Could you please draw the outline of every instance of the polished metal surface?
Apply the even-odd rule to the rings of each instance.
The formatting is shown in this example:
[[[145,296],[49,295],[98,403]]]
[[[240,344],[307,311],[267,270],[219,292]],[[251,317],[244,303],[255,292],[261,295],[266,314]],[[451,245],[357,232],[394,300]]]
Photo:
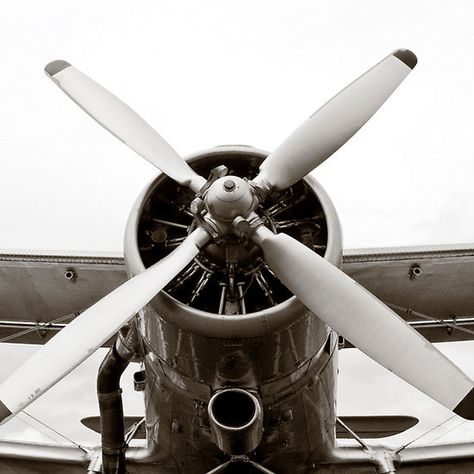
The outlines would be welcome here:
[[[253,392],[239,388],[227,388],[216,392],[211,398],[208,403],[208,412],[211,432],[213,440],[220,450],[231,455],[245,455],[256,449],[261,442],[263,429],[263,413],[259,396],[257,391]]]
[[[240,216],[246,217],[253,208],[255,200],[250,187],[247,181],[237,176],[226,176],[217,180],[211,185],[206,194],[205,201],[207,209],[212,216],[223,221],[233,221],[235,217]]]

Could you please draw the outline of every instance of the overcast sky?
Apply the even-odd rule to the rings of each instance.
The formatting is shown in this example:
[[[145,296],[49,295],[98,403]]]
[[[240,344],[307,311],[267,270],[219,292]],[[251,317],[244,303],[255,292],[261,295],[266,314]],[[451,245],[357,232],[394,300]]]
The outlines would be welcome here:
[[[64,58],[97,80],[137,110],[183,155],[220,144],[247,144],[271,151],[320,105],[397,47],[411,48],[418,56],[420,63],[372,120],[353,139],[315,172],[335,203],[343,225],[346,247],[356,247],[474,241],[474,223],[471,206],[474,194],[471,178],[474,135],[472,131],[474,53],[473,3],[469,1],[291,1],[163,1],[157,0],[76,2],[19,0],[3,4],[0,25],[2,50],[0,151],[3,165],[0,181],[0,200],[3,220],[0,248],[121,250],[124,227],[130,208],[141,190],[157,171],[91,120],[44,75],[43,66],[53,59]]]
[[[53,59],[65,59],[114,92],[151,123],[182,156],[220,144],[247,144],[271,151],[300,123],[330,97],[393,50],[402,47],[413,49],[420,61],[415,69],[371,121],[346,145],[314,173],[336,204],[343,227],[346,247],[359,247],[474,242],[472,169],[473,147],[474,5],[473,1],[402,1],[361,0],[333,1],[240,1],[86,0],[79,2],[18,0],[2,4],[0,18],[1,68],[0,83],[0,149],[2,169],[0,176],[1,248],[122,251],[123,233],[129,210],[142,189],[157,171],[100,127],[68,99],[43,73],[43,66]],[[389,412],[393,398],[387,390],[393,382],[363,356],[349,350],[341,357],[341,410],[353,413],[375,406],[382,412]],[[410,410],[414,405],[432,423],[450,414],[408,390],[396,388],[396,410]],[[474,376],[474,369],[466,363],[466,345],[444,348]],[[380,381],[377,396],[359,381],[361,376]],[[465,423],[448,436],[473,436],[474,430]],[[13,365],[31,349],[23,348],[11,360]],[[88,380],[94,398],[94,374],[76,378]],[[347,388],[346,383],[356,383],[359,398]]]

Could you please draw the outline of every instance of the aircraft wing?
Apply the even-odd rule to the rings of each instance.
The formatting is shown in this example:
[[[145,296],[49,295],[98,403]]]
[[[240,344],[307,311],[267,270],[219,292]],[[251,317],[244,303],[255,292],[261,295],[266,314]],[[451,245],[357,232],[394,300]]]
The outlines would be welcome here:
[[[44,343],[80,312],[86,309],[124,282],[127,276],[123,257],[119,254],[71,255],[64,253],[12,253],[2,252],[0,256],[0,341],[16,343]]]
[[[52,473],[71,474],[84,474],[88,472],[101,472],[100,464],[101,453],[100,448],[80,448],[73,446],[69,446],[46,444],[37,444],[7,441],[0,441],[0,473],[5,474],[48,474]],[[171,471],[151,463],[144,463],[140,456],[140,451],[146,448],[131,448],[127,449],[127,474],[165,474]]]
[[[414,247],[375,249],[345,250],[343,261],[343,270],[354,279],[390,307],[431,342],[448,342],[474,339],[474,244],[466,245],[427,247]]]
[[[456,443],[452,444],[411,447],[401,450],[379,446],[365,450],[353,444],[339,447],[333,451],[332,460],[318,465],[318,472],[327,474],[355,472],[362,473],[374,473],[377,463],[379,468],[378,472],[394,472],[406,474],[441,474],[452,472],[457,474],[472,473],[474,469],[474,443]],[[75,447],[0,441],[0,464],[1,472],[7,474],[48,474],[52,472],[60,472],[64,474],[82,474],[97,467],[96,460],[99,454],[97,450],[84,451]],[[155,465],[140,463],[138,452],[132,448],[128,452],[127,472],[131,474],[145,474],[170,472]],[[249,467],[244,465],[246,473]],[[272,471],[264,470],[271,474]]]
[[[474,339],[474,299],[472,291],[474,287],[474,244],[450,246],[346,250],[343,259],[343,270],[393,309],[432,342],[442,342]],[[126,280],[127,274],[123,257],[119,254],[71,255],[64,253],[22,253],[2,252],[0,258],[0,342],[43,343],[74,318],[77,313],[86,309]]]
[[[2,473],[9,474],[47,474],[53,472],[60,472],[66,474],[84,474],[88,465],[86,453],[75,447],[37,444],[29,444],[17,442],[4,441],[0,441],[0,468]]]
[[[323,467],[317,472],[352,472],[365,473],[384,472],[408,474],[444,474],[448,473],[465,474],[474,472],[474,443],[457,443],[440,445],[416,446],[410,446],[404,449],[400,448],[396,449],[377,446],[363,448],[354,444],[340,445],[334,450],[334,460]],[[378,470],[373,469],[377,466]]]

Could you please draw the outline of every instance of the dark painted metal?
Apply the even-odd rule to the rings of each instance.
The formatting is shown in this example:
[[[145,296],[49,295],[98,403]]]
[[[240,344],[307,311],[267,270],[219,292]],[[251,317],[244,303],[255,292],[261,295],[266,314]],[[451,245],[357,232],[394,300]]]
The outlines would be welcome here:
[[[238,386],[257,390],[262,400],[264,416],[264,435],[258,450],[259,461],[272,462],[277,472],[284,472],[283,465],[293,469],[297,460],[312,453],[317,459],[334,444],[335,415],[334,411],[336,364],[335,354],[337,338],[316,318],[308,312],[290,327],[270,334],[248,339],[217,339],[189,333],[157,316],[151,307],[147,307],[140,317],[140,331],[144,336],[147,354],[145,361],[148,383],[146,394],[148,438],[152,451],[160,462],[184,462],[183,452],[188,453],[196,467],[194,472],[204,472],[220,460],[218,451],[213,446],[207,414],[207,403],[214,391],[224,387]]]
[[[405,49],[401,49],[394,52],[393,55],[394,56],[405,64],[412,69],[416,66],[417,62],[418,61],[416,56],[412,51]]]
[[[82,424],[91,430],[97,433],[101,434],[100,417],[96,416],[90,416],[92,417],[87,417],[80,420]],[[139,423],[144,417],[138,416],[124,416],[124,422],[125,432],[126,432],[135,425]],[[138,429],[135,433],[134,439],[145,439],[145,430],[143,425],[141,424]]]
[[[10,416],[12,413],[5,405],[1,400],[0,403],[0,422],[1,422]]]
[[[72,66],[71,65],[71,64],[66,61],[62,60],[55,60],[46,65],[45,70],[46,74],[51,77],[65,69]]]
[[[136,359],[139,352],[136,326],[133,321],[122,331],[126,331],[126,336],[121,332],[115,344],[107,354],[100,366],[97,379],[97,390],[100,414],[100,427],[102,446],[102,469],[104,474],[122,474],[126,473],[125,458],[126,444],[124,435],[125,429],[122,400],[122,391],[120,387],[120,379],[124,371],[132,360]]]
[[[470,420],[474,420],[474,389],[472,389],[465,397],[453,410],[453,412],[466,419]]]
[[[401,433],[411,428],[417,424],[419,420],[415,417],[390,415],[386,416],[371,415],[365,416],[342,416],[337,419],[340,420],[361,438],[382,438]],[[352,435],[343,425],[338,423],[336,430],[337,439],[351,439]]]
[[[122,474],[126,473],[125,458],[126,445],[124,437],[124,424],[122,398],[122,391],[120,387],[120,377],[130,362],[121,358],[114,345],[107,354],[99,369],[97,381],[97,392],[99,405],[100,415],[103,474]]]

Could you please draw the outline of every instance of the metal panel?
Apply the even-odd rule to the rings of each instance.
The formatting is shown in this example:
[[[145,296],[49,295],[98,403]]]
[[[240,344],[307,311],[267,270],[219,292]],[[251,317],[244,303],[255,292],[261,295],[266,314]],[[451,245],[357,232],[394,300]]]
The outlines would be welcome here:
[[[344,271],[380,299],[391,306],[396,312],[415,327],[432,342],[438,342],[474,339],[474,245],[466,245],[431,247],[412,247],[392,249],[372,249],[352,251],[345,251],[343,265]]]
[[[72,256],[57,254],[42,255],[38,254],[0,254],[0,338],[3,342],[10,335],[29,330],[29,332],[21,337],[10,339],[11,342],[35,343],[44,343],[61,328],[61,324],[69,322],[77,312],[83,311],[126,280],[126,273],[123,258],[119,256]],[[42,325],[54,321],[58,324]]]

